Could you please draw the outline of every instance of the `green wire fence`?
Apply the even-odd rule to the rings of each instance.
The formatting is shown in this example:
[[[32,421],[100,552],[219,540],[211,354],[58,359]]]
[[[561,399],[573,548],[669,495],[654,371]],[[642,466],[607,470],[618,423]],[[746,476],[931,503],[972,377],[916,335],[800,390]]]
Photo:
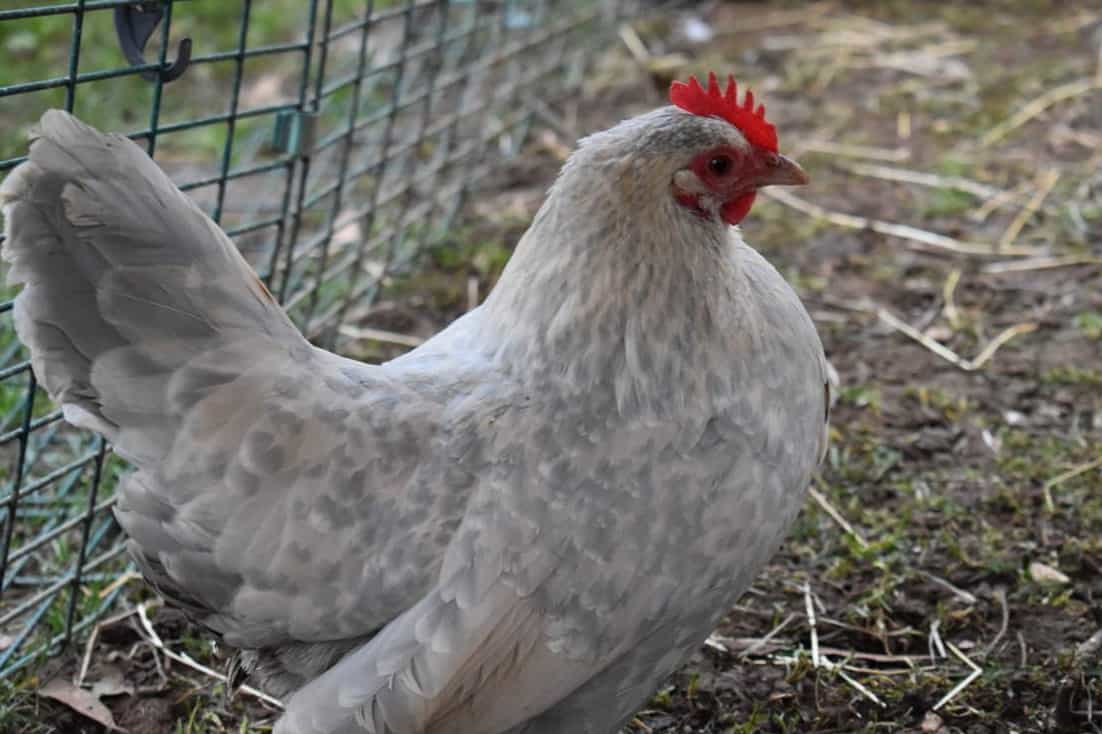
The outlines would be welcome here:
[[[224,227],[301,328],[314,342],[341,350],[341,326],[365,315],[387,277],[415,262],[425,245],[442,236],[469,192],[503,155],[516,150],[539,111],[579,87],[591,50],[636,9],[629,0],[166,0],[85,0],[34,6],[15,0],[0,0],[0,177],[23,160],[28,129],[47,107],[63,107],[99,128],[125,132],[135,139]],[[0,678],[59,649],[92,624],[121,596],[127,566],[122,537],[111,515],[114,487],[124,466],[99,439],[68,427],[40,389],[11,325],[12,290],[0,294]]]

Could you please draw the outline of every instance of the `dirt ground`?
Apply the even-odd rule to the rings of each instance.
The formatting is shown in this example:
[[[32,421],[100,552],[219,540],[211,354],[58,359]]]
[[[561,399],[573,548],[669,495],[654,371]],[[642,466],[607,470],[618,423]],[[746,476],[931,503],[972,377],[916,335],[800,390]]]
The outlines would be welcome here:
[[[503,170],[490,188],[473,197],[452,241],[435,250],[426,268],[396,283],[365,326],[425,337],[485,295],[576,136],[661,104],[669,79],[710,70],[733,71],[765,100],[786,151],[811,172],[811,186],[761,199],[742,231],[800,289],[840,378],[829,456],[811,498],[783,549],[695,658],[671,679],[627,729],[631,734],[774,732],[1102,732],[1102,166],[1102,3],[990,2],[963,4],[745,2],[706,5],[641,22],[596,68],[585,96]],[[131,732],[266,732],[276,709],[245,694],[224,702],[222,684],[154,649],[137,614],[101,628],[83,678],[120,726]],[[100,732],[100,725],[30,691],[53,676],[71,680],[82,664],[82,649],[35,672],[3,732]],[[221,670],[225,656],[169,609],[155,608],[150,623],[170,650]],[[358,346],[363,358],[394,356],[400,347],[372,341]]]

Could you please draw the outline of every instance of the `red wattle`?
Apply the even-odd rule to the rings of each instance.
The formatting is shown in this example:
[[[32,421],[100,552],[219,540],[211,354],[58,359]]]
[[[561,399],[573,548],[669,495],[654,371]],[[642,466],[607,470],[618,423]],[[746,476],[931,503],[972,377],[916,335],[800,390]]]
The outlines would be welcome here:
[[[737,225],[747,216],[754,202],[756,196],[756,192],[750,192],[739,195],[735,198],[725,202],[721,208],[721,215],[724,221],[730,225]]]

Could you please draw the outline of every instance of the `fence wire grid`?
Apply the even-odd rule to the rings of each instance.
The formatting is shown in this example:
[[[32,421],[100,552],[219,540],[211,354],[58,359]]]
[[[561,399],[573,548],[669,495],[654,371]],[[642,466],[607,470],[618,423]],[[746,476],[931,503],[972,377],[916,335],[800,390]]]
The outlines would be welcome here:
[[[628,0],[161,0],[88,0],[36,6],[0,1],[0,178],[22,161],[28,129],[48,107],[62,107],[101,129],[129,133],[224,228],[309,339],[340,351],[342,326],[366,314],[386,278],[412,264],[425,246],[444,234],[469,191],[504,153],[514,152],[543,106],[578,89],[591,52],[616,24],[639,10]],[[125,467],[100,439],[67,426],[37,383],[12,325],[12,288],[0,292],[0,679],[63,647],[95,622],[123,594],[127,568],[123,537],[112,516],[114,488]]]

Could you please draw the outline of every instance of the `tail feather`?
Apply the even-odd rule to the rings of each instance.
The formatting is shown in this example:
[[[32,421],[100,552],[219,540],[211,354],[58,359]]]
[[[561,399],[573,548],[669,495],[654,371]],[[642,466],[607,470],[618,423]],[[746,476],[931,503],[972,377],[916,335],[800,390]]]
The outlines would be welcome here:
[[[220,365],[221,374],[184,369],[189,363],[233,343],[239,352],[305,346],[303,339],[224,233],[186,196],[136,144],[122,136],[103,134],[56,109],[43,115],[27,161],[12,172],[0,187],[7,236],[2,255],[11,265],[7,280],[25,285],[15,304],[14,322],[21,339],[29,346],[36,375],[53,398],[63,404],[67,420],[103,433],[124,454],[140,465],[158,462],[168,450],[185,410],[214,385],[224,383],[249,360]]]
[[[340,514],[347,495],[382,496],[365,505],[398,514],[403,484],[392,476],[412,476],[421,455],[389,437],[373,445],[367,424],[341,405],[373,388],[372,419],[403,425],[403,436],[432,436],[437,406],[413,389],[393,390],[380,369],[355,364],[310,347],[222,231],[180,192],[139,147],[123,137],[102,134],[59,111],[43,116],[27,162],[10,173],[0,187],[6,234],[1,255],[10,263],[9,282],[24,284],[15,304],[14,322],[39,378],[71,423],[98,431],[139,468],[120,483],[115,515],[130,537],[129,548],[145,578],[196,621],[223,635],[232,644],[262,649],[244,658],[258,681],[286,693],[323,672],[421,593],[405,565],[391,574],[366,575],[351,556],[373,557],[386,542],[369,523]],[[314,506],[329,529],[305,520]],[[378,591],[383,601],[370,600],[356,584]]]

